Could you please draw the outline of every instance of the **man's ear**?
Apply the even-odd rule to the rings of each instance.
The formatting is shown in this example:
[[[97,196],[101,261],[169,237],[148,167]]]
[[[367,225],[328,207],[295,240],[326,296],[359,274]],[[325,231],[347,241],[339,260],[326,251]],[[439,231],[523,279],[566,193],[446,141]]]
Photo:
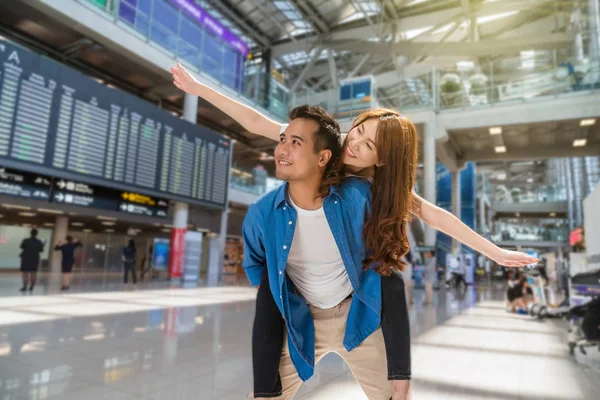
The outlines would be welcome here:
[[[322,167],[326,167],[332,157],[332,153],[330,149],[326,149],[319,152],[319,166]]]

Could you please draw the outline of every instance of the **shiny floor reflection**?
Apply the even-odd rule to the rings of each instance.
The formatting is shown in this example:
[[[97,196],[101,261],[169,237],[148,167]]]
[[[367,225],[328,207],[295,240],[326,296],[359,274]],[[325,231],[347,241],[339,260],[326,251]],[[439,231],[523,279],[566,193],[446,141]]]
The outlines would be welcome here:
[[[140,290],[135,292],[100,292],[96,289],[63,295],[0,297],[0,399],[10,400],[35,399],[222,399],[243,399],[252,386],[251,351],[251,331],[256,290],[252,288],[231,286],[213,288]],[[584,365],[575,363],[568,355],[564,326],[548,321],[542,323],[504,312],[501,289],[481,288],[458,293],[443,291],[436,293],[436,307],[422,307],[423,293],[417,290],[410,314],[413,343],[413,399],[595,399],[600,391],[600,374],[593,358]],[[337,355],[329,355],[318,365],[316,375],[302,386],[297,399],[366,399],[345,364]]]

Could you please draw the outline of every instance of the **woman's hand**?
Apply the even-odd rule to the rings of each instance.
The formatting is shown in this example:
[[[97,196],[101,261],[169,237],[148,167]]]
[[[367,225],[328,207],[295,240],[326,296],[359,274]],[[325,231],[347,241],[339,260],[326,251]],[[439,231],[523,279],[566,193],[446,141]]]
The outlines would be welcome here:
[[[527,254],[522,252],[514,251],[498,248],[498,251],[488,257],[501,266],[512,267],[521,267],[532,264],[536,264],[540,261],[538,259]]]
[[[187,93],[197,95],[196,89],[200,83],[178,62],[177,65],[170,68],[175,86]]]

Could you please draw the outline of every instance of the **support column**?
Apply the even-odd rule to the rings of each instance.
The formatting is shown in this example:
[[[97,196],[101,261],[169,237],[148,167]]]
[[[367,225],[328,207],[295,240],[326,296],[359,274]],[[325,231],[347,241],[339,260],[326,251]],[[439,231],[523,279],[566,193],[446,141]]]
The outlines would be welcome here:
[[[169,278],[181,278],[183,275],[183,263],[185,239],[185,234],[187,230],[188,214],[189,211],[187,203],[179,202],[174,202],[174,215],[169,257]]]
[[[436,129],[436,121],[435,120],[424,123],[424,148],[423,152],[424,162],[424,199],[435,205],[437,203],[436,194],[436,149],[435,145]],[[436,231],[428,225],[425,225],[425,246],[436,246]]]
[[[187,203],[179,202],[174,202],[174,215],[171,239],[169,261],[169,276],[172,278],[181,278],[183,275],[183,262],[185,238],[185,234],[187,230],[189,209]],[[197,122],[198,102],[198,97],[186,93],[184,100],[184,112],[183,116],[185,120],[193,124]]]
[[[594,60],[597,61],[600,59],[600,0],[588,0],[588,9],[589,27],[590,31],[589,34],[590,38],[589,45],[589,53],[590,61]]]
[[[483,235],[483,234],[487,233],[485,232],[486,220],[486,215],[485,210],[486,206],[485,195],[482,195],[479,200],[479,218],[480,228],[479,233]]]
[[[197,120],[198,106],[198,97],[187,93],[186,92],[184,100],[184,110],[183,118],[187,121],[196,124]]]
[[[452,174],[452,213],[459,219],[461,219],[461,192],[460,171],[453,171]],[[453,251],[460,251],[460,243],[453,238]]]
[[[262,103],[264,108],[268,110],[269,108],[270,91],[271,83],[271,77],[272,59],[271,50],[267,49],[269,50],[265,50],[263,54],[265,66],[264,87],[264,95]]]
[[[564,158],[561,160],[564,166],[563,171],[566,177],[566,188],[568,207],[568,213],[569,231],[573,230],[575,226],[574,209],[573,181],[572,180],[571,167],[569,158]]]
[[[227,231],[229,211],[229,186],[228,186],[225,203],[225,208],[221,214],[220,227],[220,232],[218,236],[210,236],[210,252],[207,278],[209,286],[212,286],[220,282],[223,276],[224,268],[224,260]],[[229,154],[229,158],[228,167],[231,171],[232,157],[235,143],[232,139]]]

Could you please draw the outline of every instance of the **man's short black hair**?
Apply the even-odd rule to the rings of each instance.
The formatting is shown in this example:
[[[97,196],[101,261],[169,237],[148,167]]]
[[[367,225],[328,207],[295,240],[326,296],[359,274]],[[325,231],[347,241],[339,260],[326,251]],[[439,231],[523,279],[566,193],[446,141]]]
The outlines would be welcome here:
[[[331,117],[327,113],[321,106],[315,106],[304,105],[294,108],[289,114],[290,121],[296,119],[301,118],[315,121],[319,126],[314,136],[314,152],[317,153],[320,151],[328,149],[332,152],[332,156],[326,168],[326,172],[331,167],[340,156],[341,152],[341,136],[339,124]]]
[[[35,228],[33,228],[30,233],[33,238],[37,237],[38,233],[38,230]]]

